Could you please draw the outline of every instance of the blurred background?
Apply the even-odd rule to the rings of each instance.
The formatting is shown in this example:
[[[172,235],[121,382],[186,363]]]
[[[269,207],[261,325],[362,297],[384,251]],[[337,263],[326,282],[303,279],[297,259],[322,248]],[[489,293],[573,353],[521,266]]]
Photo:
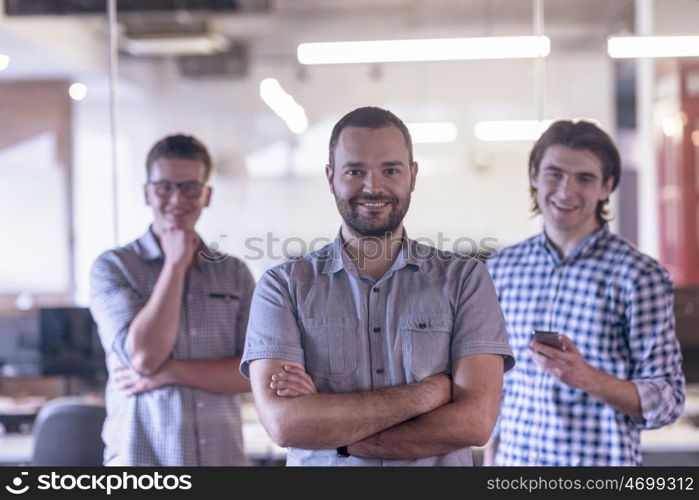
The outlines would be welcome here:
[[[662,52],[655,38],[636,52],[615,52],[614,37],[699,35],[699,0],[3,0],[0,15],[0,269],[0,418],[10,439],[16,430],[31,434],[31,419],[47,399],[76,394],[100,396],[104,377],[101,352],[87,313],[90,265],[102,251],[138,238],[147,228],[152,214],[143,203],[144,159],[151,145],[165,135],[179,132],[196,135],[209,147],[214,159],[213,198],[198,227],[209,246],[245,259],[256,277],[270,266],[318,247],[333,237],[341,223],[323,173],[331,127],[343,114],[359,106],[374,105],[391,109],[411,127],[420,173],[406,225],[410,237],[427,239],[440,248],[476,254],[507,246],[540,231],[540,221],[529,214],[527,153],[547,120],[566,117],[594,119],[617,140],[624,168],[621,186],[612,199],[613,229],[668,267],[677,285],[676,318],[688,382],[699,382],[699,112],[699,38],[681,38],[675,52]],[[476,44],[475,59],[423,60],[448,56],[448,50],[406,51],[399,62],[378,61],[378,48],[363,51],[369,62],[341,63],[341,49],[334,45],[321,65],[310,59],[319,42],[465,38],[478,45],[496,37],[526,37],[497,55]],[[691,387],[685,418],[672,429],[644,433],[649,463],[666,453],[679,463],[699,463],[699,433],[691,421],[699,412],[696,387]],[[30,461],[26,438],[4,460],[12,464]],[[274,458],[279,451],[264,443],[259,459]]]

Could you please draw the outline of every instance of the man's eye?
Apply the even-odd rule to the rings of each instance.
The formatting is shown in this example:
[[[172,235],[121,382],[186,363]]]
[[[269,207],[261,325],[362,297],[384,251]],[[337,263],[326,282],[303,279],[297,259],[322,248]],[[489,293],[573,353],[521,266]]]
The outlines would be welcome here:
[[[356,176],[361,175],[362,171],[358,169],[352,169],[347,171],[347,174],[351,176]]]
[[[399,172],[398,169],[394,168],[388,168],[387,170],[386,168],[386,173],[390,175],[394,175],[398,173]]]

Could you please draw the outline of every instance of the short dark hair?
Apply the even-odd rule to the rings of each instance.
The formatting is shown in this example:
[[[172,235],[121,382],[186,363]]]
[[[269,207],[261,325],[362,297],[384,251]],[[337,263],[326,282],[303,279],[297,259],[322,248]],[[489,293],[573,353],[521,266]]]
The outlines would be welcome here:
[[[534,214],[539,214],[541,211],[536,199],[537,190],[531,185],[531,177],[537,175],[540,164],[547,149],[554,145],[562,145],[572,149],[589,151],[598,158],[602,166],[603,183],[613,179],[611,192],[613,192],[619,184],[621,172],[621,162],[618,150],[610,136],[595,124],[589,121],[581,120],[558,120],[549,126],[537,141],[530,152],[529,160],[530,193],[532,205],[531,209]],[[601,225],[610,219],[607,206],[609,199],[599,201],[596,210],[597,220]]]
[[[378,129],[394,125],[399,129],[403,136],[409,152],[409,163],[413,164],[413,150],[412,141],[409,130],[403,121],[390,111],[377,107],[362,107],[354,110],[343,116],[335,125],[332,131],[329,144],[329,166],[334,170],[335,162],[334,155],[338,140],[343,129],[347,127],[357,127],[374,129]]]
[[[210,155],[203,143],[196,138],[192,136],[180,134],[176,134],[165,137],[154,144],[147,155],[146,162],[146,167],[147,179],[150,179],[151,169],[154,162],[161,158],[182,159],[201,161],[205,167],[205,180],[208,180],[212,169],[212,164]]]

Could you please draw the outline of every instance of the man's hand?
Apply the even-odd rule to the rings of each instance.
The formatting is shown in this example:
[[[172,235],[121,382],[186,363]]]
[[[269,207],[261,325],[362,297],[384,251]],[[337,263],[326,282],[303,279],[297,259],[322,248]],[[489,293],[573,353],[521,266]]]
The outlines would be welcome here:
[[[558,379],[567,385],[584,391],[589,392],[589,385],[593,378],[598,372],[595,368],[586,363],[582,355],[570,338],[562,334],[560,338],[563,343],[565,350],[562,351],[552,347],[533,341],[529,348],[535,362],[538,366]]]
[[[278,396],[287,397],[295,397],[317,393],[315,385],[311,377],[307,374],[305,370],[298,366],[284,364],[282,372],[276,373],[271,376],[270,388],[275,389]]]
[[[166,262],[177,265],[184,265],[188,266],[192,261],[196,252],[199,247],[199,237],[194,231],[180,228],[167,228],[162,230],[160,237],[160,243]]]
[[[146,392],[151,391],[172,383],[168,373],[168,361],[157,372],[149,376],[144,376],[125,366],[120,364],[116,365],[113,370],[113,376],[118,388],[128,393],[129,396],[134,396]]]
[[[530,346],[535,363],[543,369],[570,387],[577,388],[607,404],[619,411],[634,418],[642,418],[642,410],[638,390],[633,382],[621,379],[597,369],[586,363],[582,355],[573,342],[566,336],[560,336],[566,350],[562,351],[539,343],[533,342]]]

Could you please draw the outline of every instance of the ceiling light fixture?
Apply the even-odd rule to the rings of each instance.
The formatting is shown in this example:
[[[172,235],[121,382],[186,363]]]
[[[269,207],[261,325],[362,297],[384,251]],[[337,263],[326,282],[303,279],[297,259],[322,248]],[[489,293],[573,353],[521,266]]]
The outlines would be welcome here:
[[[646,57],[650,58],[673,57],[695,57],[699,56],[699,36],[631,36],[629,37],[609,37],[607,44],[607,51],[609,56],[613,58],[642,58]]]
[[[293,133],[298,134],[305,132],[308,126],[308,121],[303,107],[297,103],[293,97],[285,91],[277,80],[272,78],[267,78],[260,83],[260,95],[262,99],[287,125]]]
[[[405,124],[409,130],[413,144],[424,143],[446,143],[453,142],[456,138],[458,134],[458,129],[452,122],[418,122]]]
[[[486,59],[530,58],[547,56],[550,52],[550,39],[545,36],[514,36],[512,37],[489,37],[397,40],[302,43],[297,47],[297,57],[299,62],[306,65],[317,64],[332,64],[431,61]]]
[[[224,52],[230,47],[231,43],[230,39],[219,33],[186,33],[182,34],[172,33],[174,34],[140,35],[124,35],[120,41],[120,48],[125,52],[134,56],[155,56],[178,55],[207,55]]]
[[[69,95],[73,100],[77,101],[81,101],[86,97],[87,91],[87,87],[85,84],[76,82],[72,84],[69,88]]]

